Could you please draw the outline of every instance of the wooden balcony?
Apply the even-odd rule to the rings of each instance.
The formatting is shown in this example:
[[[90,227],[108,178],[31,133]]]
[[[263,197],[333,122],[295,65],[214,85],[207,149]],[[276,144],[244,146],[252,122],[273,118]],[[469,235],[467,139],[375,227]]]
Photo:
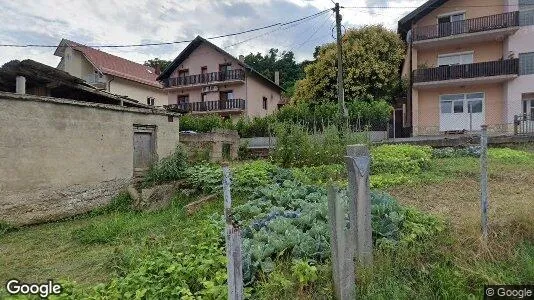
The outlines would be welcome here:
[[[245,71],[242,69],[236,69],[223,72],[213,72],[209,73],[192,75],[176,77],[172,77],[167,79],[163,82],[165,87],[181,87],[194,85],[198,85],[209,84],[218,82],[239,81],[245,80]]]
[[[183,113],[207,113],[214,112],[212,113],[225,112],[240,112],[246,109],[246,100],[242,99],[227,99],[229,100],[210,101],[198,102],[194,102],[175,104],[164,106],[167,110]]]
[[[494,61],[460,65],[442,66],[434,68],[418,69],[413,71],[413,79],[414,87],[423,86],[439,86],[452,85],[462,83],[485,83],[505,81],[519,76],[519,59],[507,59],[509,60]]]

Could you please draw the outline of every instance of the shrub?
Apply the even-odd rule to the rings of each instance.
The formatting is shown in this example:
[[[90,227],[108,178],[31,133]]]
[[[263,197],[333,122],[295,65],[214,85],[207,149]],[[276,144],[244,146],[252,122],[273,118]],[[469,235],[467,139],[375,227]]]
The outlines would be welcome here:
[[[235,130],[235,127],[230,119],[224,119],[220,116],[215,114],[209,114],[200,116],[196,116],[188,114],[180,117],[180,131],[192,131],[204,133],[206,132],[210,132],[215,129],[226,129]]]
[[[279,124],[275,129],[277,141],[273,154],[273,159],[278,163],[284,167],[289,167],[293,166],[306,165],[309,161],[309,151],[312,151],[310,138],[302,126],[297,125],[293,123],[286,123],[284,124]],[[313,149],[313,151],[317,151],[320,149]]]
[[[520,163],[525,162],[531,160],[533,156],[528,153],[523,151],[506,148],[490,148],[488,151],[488,158],[514,163]]]
[[[408,174],[415,174],[419,173],[429,165],[432,155],[432,148],[424,146],[400,145],[382,145],[372,149],[371,153],[372,159],[371,171],[375,174],[381,174],[386,173],[395,174],[399,173]]]
[[[7,233],[12,231],[16,229],[14,226],[8,224],[8,223],[1,221],[0,222],[0,236]]]
[[[153,165],[147,174],[144,179],[144,185],[146,186],[158,183],[180,179],[184,177],[184,172],[187,167],[187,155],[182,145],[178,145],[173,154],[168,157],[164,158],[157,163]]]

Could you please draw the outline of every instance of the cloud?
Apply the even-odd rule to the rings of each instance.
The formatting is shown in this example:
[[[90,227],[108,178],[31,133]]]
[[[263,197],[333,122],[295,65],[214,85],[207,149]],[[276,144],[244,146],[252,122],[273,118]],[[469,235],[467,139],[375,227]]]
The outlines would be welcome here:
[[[116,0],[101,1],[97,6],[89,1],[72,1],[67,4],[63,1],[56,0],[40,1],[25,1],[24,6],[9,0],[0,0],[0,20],[11,20],[3,23],[0,29],[0,39],[2,43],[21,44],[44,44],[57,45],[63,37],[88,45],[131,44],[187,40],[199,35],[206,37],[235,32],[300,18],[332,7],[331,0],[193,0],[185,1],[163,0],[140,0],[136,1]],[[334,21],[332,11],[328,13],[280,28],[273,28],[212,41],[234,55],[245,54],[252,52],[265,52],[271,48],[294,51],[298,60],[311,58],[315,46],[332,41],[332,28]],[[413,9],[347,9],[342,10],[344,27],[361,26],[367,24],[380,23],[394,30],[398,19]],[[148,47],[126,48],[106,48],[101,50],[138,62],[143,62],[152,58],[173,59],[187,44],[177,44]],[[0,48],[0,65],[10,60],[31,58],[55,67],[60,58],[53,56],[54,48]],[[340,0],[342,6],[410,6],[419,5],[425,0]]]

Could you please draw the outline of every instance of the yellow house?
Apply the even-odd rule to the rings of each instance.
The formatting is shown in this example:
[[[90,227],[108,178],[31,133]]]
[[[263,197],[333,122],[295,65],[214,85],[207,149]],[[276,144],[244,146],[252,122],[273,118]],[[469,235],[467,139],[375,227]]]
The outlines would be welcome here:
[[[511,133],[518,119],[531,120],[534,109],[534,0],[430,0],[400,20],[398,30],[407,43],[408,49],[402,72],[404,77],[409,79],[410,87],[408,92],[406,124],[412,127],[413,135],[434,135],[449,132],[468,132],[479,131],[482,125],[488,125],[488,130],[500,133]]]
[[[83,79],[88,83],[98,88],[117,95],[122,95],[138,101],[141,103],[156,106],[162,106],[167,104],[167,96],[161,85],[156,79],[157,75],[155,69],[125,59],[66,39],[62,39],[54,54],[62,58],[57,68],[66,72],[73,76]]]

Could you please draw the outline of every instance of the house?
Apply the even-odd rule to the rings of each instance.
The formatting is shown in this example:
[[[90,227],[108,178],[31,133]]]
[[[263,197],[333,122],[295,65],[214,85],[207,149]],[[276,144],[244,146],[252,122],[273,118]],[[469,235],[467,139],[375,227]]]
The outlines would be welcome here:
[[[3,65],[0,69],[0,92],[6,92],[51,97],[106,104],[111,104],[128,107],[153,108],[153,107],[130,98],[126,97],[121,97],[99,89],[91,85],[79,78],[71,75],[66,72],[32,60],[27,59],[22,61],[14,60]]]
[[[0,190],[0,221],[13,225],[23,225],[56,220],[84,213],[109,203],[111,199],[131,184],[134,177],[148,170],[153,163],[173,153],[179,141],[179,114],[99,90],[79,78],[58,69],[29,60],[7,62],[0,70]]]
[[[412,127],[413,135],[435,135],[451,132],[474,132],[480,130],[482,124],[488,125],[488,131],[495,133],[510,133],[514,131],[514,125],[531,120],[534,112],[534,0],[430,0],[400,20],[398,24],[398,32],[407,42],[407,55],[402,69],[403,76],[409,80],[410,86],[407,99],[405,125]]]
[[[164,86],[168,96],[168,103],[177,110],[190,112],[194,114],[217,113],[225,117],[234,119],[240,116],[259,117],[273,113],[281,102],[283,89],[276,83],[267,78],[243,62],[242,57],[238,59],[198,35],[167,67],[157,78]]]
[[[53,54],[62,58],[57,68],[86,81],[86,82],[110,93],[126,96],[130,98],[149,105],[156,106],[162,106],[167,104],[167,96],[161,85],[156,79],[157,75],[154,69],[96,49],[71,41],[63,38]]]

